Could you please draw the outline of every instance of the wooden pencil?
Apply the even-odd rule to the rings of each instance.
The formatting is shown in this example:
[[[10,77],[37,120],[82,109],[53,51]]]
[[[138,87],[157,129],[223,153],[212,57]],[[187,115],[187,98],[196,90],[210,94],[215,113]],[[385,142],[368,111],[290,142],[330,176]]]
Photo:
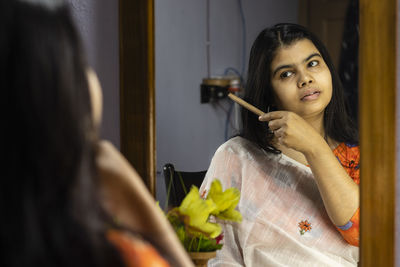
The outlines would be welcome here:
[[[252,105],[248,103],[242,99],[231,93],[229,93],[228,96],[230,98],[234,101],[250,111],[254,113],[259,116],[266,114],[264,112]]]

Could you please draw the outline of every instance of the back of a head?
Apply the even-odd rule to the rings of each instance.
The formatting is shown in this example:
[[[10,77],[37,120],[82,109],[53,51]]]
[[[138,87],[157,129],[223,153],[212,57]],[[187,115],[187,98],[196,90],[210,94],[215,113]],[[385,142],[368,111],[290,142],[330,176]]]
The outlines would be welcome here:
[[[0,0],[0,87],[4,93],[1,112],[6,126],[3,131],[4,170],[0,180],[0,212],[2,219],[0,223],[0,266],[108,266],[111,261],[116,265],[120,264],[115,251],[105,240],[100,208],[97,201],[94,163],[93,126],[86,74],[86,67],[79,40],[67,6],[60,0]]]

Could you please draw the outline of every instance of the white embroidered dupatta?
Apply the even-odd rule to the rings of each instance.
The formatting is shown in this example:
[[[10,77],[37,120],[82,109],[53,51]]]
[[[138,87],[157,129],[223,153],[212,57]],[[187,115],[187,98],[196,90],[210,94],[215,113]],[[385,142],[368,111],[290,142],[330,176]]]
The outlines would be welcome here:
[[[343,239],[330,220],[326,212],[310,168],[282,154],[276,155],[267,153],[248,141],[240,137],[235,137],[224,144],[216,151],[199,192],[208,191],[213,179],[219,179],[224,188],[235,187],[241,191],[241,198],[237,208],[243,214],[243,220],[240,224],[236,223],[223,224],[224,244],[222,250],[218,251],[215,259],[209,261],[208,266],[324,266],[357,266],[359,252],[358,247],[351,246]],[[306,220],[311,224],[311,230],[300,233],[299,223]]]

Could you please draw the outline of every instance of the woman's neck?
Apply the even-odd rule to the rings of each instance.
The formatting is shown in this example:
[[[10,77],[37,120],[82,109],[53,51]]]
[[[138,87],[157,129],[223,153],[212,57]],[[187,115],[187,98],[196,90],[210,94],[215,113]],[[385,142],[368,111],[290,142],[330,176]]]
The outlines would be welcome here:
[[[328,144],[333,151],[339,144],[336,140],[331,139],[330,137],[326,135],[324,127],[324,118],[323,113],[316,116],[304,117],[302,118],[306,121],[323,137]]]
[[[303,119],[311,125],[321,136],[325,138],[324,122],[324,118],[323,114],[319,114],[321,115],[307,117],[303,117]]]

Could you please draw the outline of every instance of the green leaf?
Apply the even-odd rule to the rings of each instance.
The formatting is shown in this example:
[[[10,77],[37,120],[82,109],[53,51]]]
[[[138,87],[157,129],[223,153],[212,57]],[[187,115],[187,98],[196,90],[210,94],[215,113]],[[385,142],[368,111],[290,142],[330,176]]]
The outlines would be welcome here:
[[[221,249],[223,245],[224,244],[217,244],[216,240],[214,239],[202,238],[196,237],[193,239],[188,240],[187,245],[185,248],[188,252],[209,252]],[[189,245],[190,242],[190,247]]]

